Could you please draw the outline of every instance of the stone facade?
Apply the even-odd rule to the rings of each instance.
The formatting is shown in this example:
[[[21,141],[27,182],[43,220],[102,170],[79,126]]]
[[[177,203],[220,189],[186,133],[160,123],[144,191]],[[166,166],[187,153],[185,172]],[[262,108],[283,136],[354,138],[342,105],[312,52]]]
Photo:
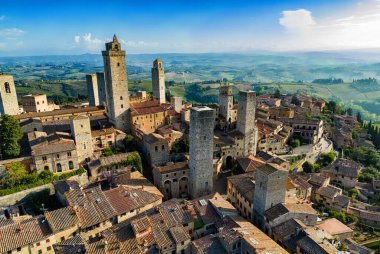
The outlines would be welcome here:
[[[237,121],[237,130],[241,132],[244,136],[244,156],[256,155],[257,139],[257,129],[255,125],[255,119],[256,97],[256,93],[252,91],[240,91],[239,94],[238,110]]]
[[[178,162],[176,163],[170,162],[163,166],[158,166],[153,168],[153,175],[154,183],[159,190],[163,193],[166,200],[174,198],[183,198],[187,197],[188,193],[188,176],[189,170],[187,161],[182,162]]]
[[[169,148],[168,141],[163,137],[159,134],[153,133],[146,135],[143,136],[143,140],[144,156],[150,166],[154,166],[165,165],[169,160]]]
[[[21,97],[21,103],[25,112],[41,112],[52,111],[56,109],[56,107],[59,108],[59,106],[53,104],[49,104],[47,98],[46,94],[29,94],[31,95],[26,95]]]
[[[110,122],[114,124],[117,129],[128,132],[129,128],[128,120],[129,98],[127,74],[125,57],[126,53],[124,50],[121,50],[121,45],[118,41],[116,35],[115,35],[112,42],[106,43],[106,51],[102,52],[104,64],[104,71],[106,87],[107,101],[107,109]]]
[[[190,151],[190,157],[189,166],[190,170],[189,174],[190,182],[190,197],[197,197],[211,193],[213,189],[213,147],[214,125],[214,110],[207,107],[194,107],[191,109],[189,141]]]
[[[19,109],[16,91],[14,83],[13,76],[10,75],[0,74],[0,116],[6,114],[11,115],[15,115],[19,114]]]
[[[86,75],[86,79],[87,85],[88,95],[89,105],[92,106],[96,106],[103,105],[107,102],[106,89],[104,77],[104,73],[99,72],[95,74],[90,74]]]
[[[175,108],[173,109],[178,113],[180,113],[182,109],[182,97],[178,96],[172,96],[171,99],[171,106]]]
[[[225,85],[220,87],[219,96],[219,105],[220,109],[219,110],[219,114],[224,118],[226,122],[225,126],[227,126],[231,125],[234,121],[232,117],[232,112],[234,104],[233,91],[233,86],[227,85]]]
[[[257,169],[256,174],[256,178],[254,195],[253,206],[254,220],[259,227],[263,229],[264,223],[264,212],[270,208],[285,201],[288,172],[284,170],[275,167],[269,164],[265,164],[265,165]]]
[[[160,104],[166,102],[165,95],[165,78],[163,65],[161,60],[160,59],[156,59],[153,63],[152,74],[152,86],[153,96],[157,98]]]
[[[94,151],[93,148],[90,121],[89,117],[85,116],[77,116],[70,119],[71,133],[76,145],[77,154],[80,162],[87,160],[91,157],[92,157]]]

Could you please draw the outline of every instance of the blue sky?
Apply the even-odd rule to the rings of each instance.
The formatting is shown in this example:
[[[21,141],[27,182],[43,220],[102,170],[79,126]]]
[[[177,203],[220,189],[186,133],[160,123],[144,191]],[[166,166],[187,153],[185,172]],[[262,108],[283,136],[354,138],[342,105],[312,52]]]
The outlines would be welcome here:
[[[1,0],[0,11],[0,56],[98,53],[104,46],[104,42],[110,39],[115,32],[126,50],[131,53],[201,52],[246,52],[260,50],[281,51],[374,48],[380,47],[380,0],[374,0],[276,0],[232,0],[228,1],[222,0],[171,0],[151,1],[147,0],[75,1]]]

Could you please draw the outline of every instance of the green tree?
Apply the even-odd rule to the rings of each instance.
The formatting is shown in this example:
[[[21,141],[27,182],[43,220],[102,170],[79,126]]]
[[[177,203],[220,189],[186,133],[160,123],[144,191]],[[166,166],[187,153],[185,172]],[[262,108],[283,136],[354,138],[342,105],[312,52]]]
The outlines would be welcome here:
[[[348,108],[347,110],[347,114],[350,116],[352,116],[353,112],[352,108]]]
[[[359,139],[359,135],[358,135],[357,131],[353,130],[352,133],[352,138],[355,139]]]
[[[131,135],[127,134],[123,141],[125,148],[125,152],[130,152],[138,150],[136,149],[136,145],[134,137]]]
[[[289,143],[289,145],[293,147],[294,148],[298,147],[302,144],[301,143],[299,139],[291,139]]]
[[[362,117],[360,112],[358,111],[357,110],[356,118],[359,123],[363,123]]]
[[[320,166],[318,164],[314,164],[308,161],[306,161],[302,166],[304,172],[309,173],[318,173],[320,170]]]
[[[1,152],[3,156],[5,159],[14,158],[20,155],[20,145],[19,143],[22,137],[22,133],[21,128],[18,121],[13,117],[9,115],[4,115],[1,120],[0,135]]]
[[[274,94],[274,97],[279,99],[280,97],[281,99],[281,94],[279,90],[280,89],[277,89]]]
[[[291,103],[297,106],[301,105],[301,103],[298,98],[294,95],[291,100]]]
[[[329,151],[331,152],[321,154],[321,155],[318,160],[318,162],[322,167],[325,166],[329,165],[330,164],[335,160],[337,156],[335,152],[333,151]]]

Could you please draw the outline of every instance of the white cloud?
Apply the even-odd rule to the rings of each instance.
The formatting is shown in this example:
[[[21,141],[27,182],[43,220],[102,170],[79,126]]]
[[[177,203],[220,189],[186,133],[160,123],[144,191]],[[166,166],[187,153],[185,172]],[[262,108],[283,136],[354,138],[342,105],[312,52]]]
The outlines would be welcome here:
[[[333,16],[327,17],[320,17],[317,22],[313,16],[311,11],[303,9],[295,10],[287,10],[282,12],[282,16],[279,19],[279,23],[284,27],[286,32],[283,38],[276,38],[281,41],[281,49],[290,50],[325,49],[343,49],[376,48],[380,48],[380,1],[376,0],[369,0],[344,12],[337,13]]]
[[[92,34],[90,33],[88,33],[82,36],[82,37],[84,41],[92,44],[101,44],[105,43],[105,42],[97,38],[92,38]]]
[[[20,36],[26,32],[18,28],[7,28],[5,29],[0,30],[0,36],[9,37],[15,37]]]
[[[3,15],[0,16],[0,21],[3,21],[5,18],[5,16]]]
[[[127,46],[128,47],[134,47],[132,48],[137,47],[135,48],[139,47],[143,47],[148,46],[148,43],[144,41],[126,41],[122,39],[118,41],[122,42],[120,43]]]
[[[297,10],[287,10],[282,12],[282,17],[279,19],[279,23],[287,29],[287,30],[296,32],[303,31],[306,29],[309,29],[315,25],[317,24],[312,16],[312,13],[308,10],[303,9],[299,9]]]
[[[77,43],[80,43],[81,39],[79,35],[77,35],[74,37],[74,41]]]

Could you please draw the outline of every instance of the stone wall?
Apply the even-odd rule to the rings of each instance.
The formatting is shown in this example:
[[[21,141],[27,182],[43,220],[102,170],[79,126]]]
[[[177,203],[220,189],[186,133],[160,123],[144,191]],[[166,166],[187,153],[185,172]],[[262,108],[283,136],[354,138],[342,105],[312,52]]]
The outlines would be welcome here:
[[[47,184],[39,186],[29,189],[15,193],[5,196],[0,197],[0,207],[4,207],[17,204],[17,203],[23,199],[28,195],[32,193],[41,192],[45,190],[49,190],[50,195],[56,194],[55,193],[54,187],[52,183],[48,183],[50,184]]]

